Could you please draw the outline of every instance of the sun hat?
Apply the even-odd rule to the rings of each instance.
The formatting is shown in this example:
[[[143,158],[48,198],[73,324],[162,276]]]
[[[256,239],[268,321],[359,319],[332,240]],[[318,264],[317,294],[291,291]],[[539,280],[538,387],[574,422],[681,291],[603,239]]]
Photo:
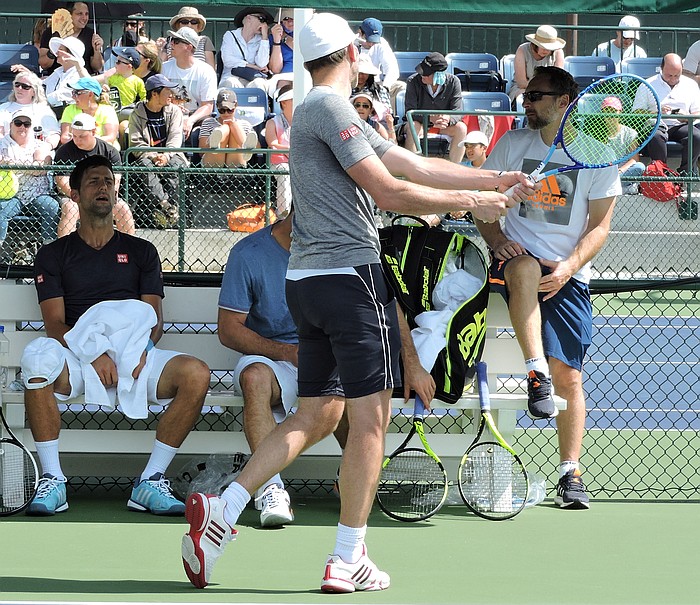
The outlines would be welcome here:
[[[366,92],[359,92],[350,97],[351,104],[354,101],[359,98],[363,98],[368,100],[373,107],[374,103],[374,100],[370,94]]]
[[[621,18],[621,19],[618,25],[618,30],[622,30],[622,37],[627,39],[634,38],[638,40],[640,37],[640,33],[638,29],[641,25],[639,19],[633,16],[628,15]],[[627,30],[624,28],[638,28],[634,30]]]
[[[347,47],[355,41],[357,35],[352,30],[345,19],[332,13],[315,13],[304,26],[296,38],[305,63],[328,55]]]
[[[381,73],[379,68],[374,65],[371,60],[367,53],[361,53],[358,60],[358,72],[370,75],[378,75]]]
[[[525,36],[526,40],[544,49],[552,51],[564,48],[566,44],[565,40],[558,37],[558,33],[556,29],[549,25],[542,25],[537,28],[536,34],[529,34]]]
[[[80,65],[84,65],[84,60],[83,56],[85,52],[85,47],[82,41],[77,38],[71,37],[62,38],[52,37],[49,41],[49,49],[54,56],[58,56],[59,49],[63,46],[69,51],[71,55],[77,59]]]
[[[468,144],[480,144],[488,147],[489,142],[487,137],[485,133],[479,130],[474,130],[469,132],[463,140],[459,142],[458,146],[465,146]]]
[[[265,17],[265,22],[269,25],[273,23],[274,19],[270,12],[264,8],[259,6],[250,6],[239,11],[234,18],[234,23],[233,21],[234,28],[238,28],[242,27],[244,18],[251,14],[259,14]]]
[[[170,19],[169,23],[171,27],[175,27],[175,24],[182,19],[195,19],[200,21],[201,25],[200,32],[206,25],[206,18],[198,12],[196,8],[187,6],[183,6],[175,16]]]

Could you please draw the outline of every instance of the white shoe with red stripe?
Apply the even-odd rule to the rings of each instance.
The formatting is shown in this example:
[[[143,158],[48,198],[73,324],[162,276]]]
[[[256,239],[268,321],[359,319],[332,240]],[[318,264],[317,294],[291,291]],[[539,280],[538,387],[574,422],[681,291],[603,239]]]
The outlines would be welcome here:
[[[191,583],[198,588],[204,588],[209,582],[214,565],[223,552],[226,544],[236,538],[237,531],[227,524],[224,519],[223,512],[226,505],[222,499],[216,496],[199,493],[194,493],[188,497],[185,512],[186,519],[190,525],[190,530],[182,539],[181,551],[184,569]]]
[[[322,592],[349,593],[356,591],[375,591],[387,589],[390,585],[390,578],[388,574],[379,570],[375,564],[367,557],[366,546],[363,546],[363,553],[361,557],[356,563],[350,564],[345,562],[338,555],[332,555],[326,563],[324,576],[321,585]]]

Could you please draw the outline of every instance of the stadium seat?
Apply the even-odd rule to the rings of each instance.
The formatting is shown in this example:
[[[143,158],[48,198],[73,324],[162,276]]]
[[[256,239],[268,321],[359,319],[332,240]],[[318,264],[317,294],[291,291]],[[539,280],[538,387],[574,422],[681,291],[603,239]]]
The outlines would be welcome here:
[[[416,52],[412,51],[399,51],[394,53],[398,62],[400,74],[400,80],[406,81],[408,77],[415,73],[415,68],[425,57],[429,53],[420,51]]]
[[[507,112],[511,110],[509,97],[505,93],[495,92],[462,92],[463,110],[469,112],[477,111],[480,112]]]
[[[470,71],[498,71],[498,60],[496,56],[490,53],[450,53],[445,56],[448,64],[448,72],[454,74],[459,73],[459,71],[465,72]]]
[[[37,48],[31,44],[0,44],[0,80],[5,81],[9,81],[13,80],[16,74],[10,70],[13,64],[22,64],[35,73],[39,75],[39,53]]]
[[[396,95],[395,104],[395,108],[397,119],[398,117],[397,123],[404,121],[405,115],[405,89],[401,89]]]
[[[232,90],[236,93],[238,106],[237,106],[235,114],[236,119],[243,119],[249,122],[252,126],[256,126],[264,121],[269,112],[269,108],[267,94],[263,90],[256,88],[233,88]]]
[[[615,63],[610,57],[602,56],[567,56],[564,61],[564,69],[570,73],[582,89],[583,88],[600,79],[609,75],[616,73]]]
[[[646,79],[659,73],[661,69],[661,57],[647,57],[643,58],[639,57],[639,58],[624,59],[621,63],[621,73],[633,74]]]
[[[500,61],[500,72],[506,82],[506,88],[505,92],[508,94],[512,85],[514,77],[514,64],[515,54],[509,54],[503,56]]]
[[[8,101],[8,98],[13,89],[13,81],[6,81],[4,82],[0,82],[0,103],[4,103]]]

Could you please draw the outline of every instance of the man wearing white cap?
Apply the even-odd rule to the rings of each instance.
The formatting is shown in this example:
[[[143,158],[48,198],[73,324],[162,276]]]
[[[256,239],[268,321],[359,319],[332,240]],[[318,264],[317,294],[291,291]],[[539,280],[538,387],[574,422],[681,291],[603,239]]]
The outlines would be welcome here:
[[[303,451],[334,431],[345,409],[350,426],[340,472],[341,509],[335,547],[325,565],[320,590],[327,592],[388,589],[391,579],[368,558],[364,538],[384,454],[384,435],[390,416],[391,389],[401,383],[398,359],[401,347],[395,300],[381,270],[378,237],[373,214],[375,202],[380,209],[416,214],[467,210],[487,221],[495,221],[510,208],[534,192],[521,172],[476,171],[438,159],[419,157],[383,139],[356,113],[348,99],[357,77],[358,51],[354,34],[345,20],[328,12],[314,15],[295,38],[315,87],[296,109],[291,137],[290,170],[294,206],[293,235],[286,288],[287,303],[298,330],[298,411],[273,430],[257,449],[239,477],[218,497],[196,493],[189,496],[185,511],[191,527],[182,542],[183,565],[192,584],[202,589],[209,582],[213,566],[227,543],[236,537],[235,522],[253,494],[267,479],[287,466]],[[423,389],[425,374],[407,377],[409,385]],[[518,184],[513,199],[498,193]]]
[[[642,58],[647,57],[647,52],[636,43],[640,38],[640,21],[635,16],[628,16],[621,17],[616,34],[616,38],[599,44],[592,53],[592,56],[607,56],[613,59],[615,63],[617,72],[620,72],[621,61],[625,59],[634,58]]]

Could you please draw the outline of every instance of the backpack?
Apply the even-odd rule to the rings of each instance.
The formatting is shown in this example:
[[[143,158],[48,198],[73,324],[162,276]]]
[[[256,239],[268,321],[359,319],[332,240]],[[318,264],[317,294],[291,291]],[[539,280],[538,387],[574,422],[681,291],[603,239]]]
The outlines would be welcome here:
[[[463,71],[456,67],[455,74],[459,81],[463,92],[505,92],[506,86],[506,82],[498,71],[491,70],[483,71]]]
[[[660,202],[667,202],[678,199],[681,194],[682,188],[679,184],[669,181],[644,181],[639,183],[639,190],[642,195]],[[660,160],[652,160],[643,173],[642,177],[680,177],[677,172],[669,168],[667,164]]]
[[[465,383],[474,376],[476,362],[480,360],[484,346],[486,330],[486,317],[489,293],[486,264],[480,249],[466,236],[429,226],[417,217],[394,217],[391,226],[379,230],[382,267],[411,328],[416,328],[415,317],[424,311],[433,310],[432,294],[435,287],[443,276],[448,259],[454,254],[459,268],[469,268],[469,272],[484,280],[481,288],[471,299],[464,301],[454,313],[448,324],[444,347],[430,372],[436,383],[436,398],[449,403],[455,403],[463,394]],[[407,225],[395,224],[399,218],[409,218],[418,224]]]

